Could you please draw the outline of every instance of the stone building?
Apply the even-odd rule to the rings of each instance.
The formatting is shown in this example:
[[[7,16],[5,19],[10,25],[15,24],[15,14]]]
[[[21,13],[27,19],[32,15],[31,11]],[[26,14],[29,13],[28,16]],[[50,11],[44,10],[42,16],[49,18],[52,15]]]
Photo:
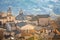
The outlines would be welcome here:
[[[50,16],[48,15],[40,15],[39,18],[39,25],[43,26],[48,25],[50,20]]]
[[[36,24],[35,25],[43,26],[47,26],[48,25],[50,20],[50,16],[48,14],[45,14],[41,15],[37,15],[31,19],[34,20],[31,22]]]
[[[10,13],[13,13],[11,11],[11,7],[9,7],[7,13],[3,12],[0,12],[0,25],[6,23],[7,22],[11,22],[15,21],[15,16],[14,16]]]

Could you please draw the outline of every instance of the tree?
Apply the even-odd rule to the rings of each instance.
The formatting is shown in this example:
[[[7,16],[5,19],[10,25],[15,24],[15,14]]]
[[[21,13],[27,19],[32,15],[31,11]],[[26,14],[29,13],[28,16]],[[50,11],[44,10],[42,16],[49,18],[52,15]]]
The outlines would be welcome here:
[[[34,37],[30,37],[32,38],[30,38],[26,40],[34,40]]]
[[[60,27],[60,17],[58,17],[56,21],[58,27]]]

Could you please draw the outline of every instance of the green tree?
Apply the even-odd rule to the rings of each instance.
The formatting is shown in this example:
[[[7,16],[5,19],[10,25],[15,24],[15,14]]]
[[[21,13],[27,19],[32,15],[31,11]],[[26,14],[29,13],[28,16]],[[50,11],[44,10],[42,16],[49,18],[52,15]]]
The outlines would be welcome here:
[[[34,37],[32,37],[27,40],[34,40]]]

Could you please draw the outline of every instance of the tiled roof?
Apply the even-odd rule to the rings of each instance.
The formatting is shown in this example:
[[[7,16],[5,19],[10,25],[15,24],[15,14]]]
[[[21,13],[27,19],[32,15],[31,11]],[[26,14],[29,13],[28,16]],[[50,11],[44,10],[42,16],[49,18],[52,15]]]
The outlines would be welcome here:
[[[47,18],[51,16],[47,15],[37,15],[37,17],[42,18]]]

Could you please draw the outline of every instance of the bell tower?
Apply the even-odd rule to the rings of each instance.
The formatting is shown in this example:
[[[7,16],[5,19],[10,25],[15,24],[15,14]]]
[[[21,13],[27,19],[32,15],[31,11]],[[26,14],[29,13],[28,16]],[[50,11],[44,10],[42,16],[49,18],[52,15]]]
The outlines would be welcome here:
[[[12,11],[11,12],[11,7],[9,7],[7,11],[7,14],[8,16],[11,15]]]

